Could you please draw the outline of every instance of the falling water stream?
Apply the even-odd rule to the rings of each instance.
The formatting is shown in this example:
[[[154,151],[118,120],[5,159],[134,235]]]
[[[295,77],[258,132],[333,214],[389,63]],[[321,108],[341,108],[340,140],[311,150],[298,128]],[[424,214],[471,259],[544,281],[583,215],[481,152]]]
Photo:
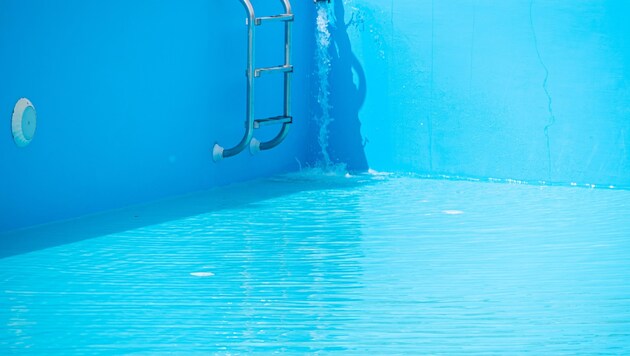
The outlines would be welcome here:
[[[330,113],[331,108],[329,98],[330,93],[329,86],[329,79],[331,68],[331,57],[329,51],[331,40],[331,36],[329,28],[333,25],[334,17],[329,6],[318,4],[317,13],[317,32],[316,36],[317,44],[317,73],[319,88],[317,98],[321,111],[320,116],[315,117],[319,126],[318,141],[321,149],[322,159],[321,165],[325,168],[330,168],[332,164],[328,151],[328,127],[332,119]]]

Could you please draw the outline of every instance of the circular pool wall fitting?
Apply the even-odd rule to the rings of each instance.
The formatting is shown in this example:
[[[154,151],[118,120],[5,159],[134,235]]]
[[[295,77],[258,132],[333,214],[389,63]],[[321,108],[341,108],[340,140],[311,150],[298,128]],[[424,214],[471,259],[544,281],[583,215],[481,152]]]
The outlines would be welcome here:
[[[27,145],[32,141],[36,128],[37,117],[35,108],[29,100],[25,98],[21,98],[17,102],[14,108],[12,119],[12,132],[14,141],[18,147],[23,147]]]

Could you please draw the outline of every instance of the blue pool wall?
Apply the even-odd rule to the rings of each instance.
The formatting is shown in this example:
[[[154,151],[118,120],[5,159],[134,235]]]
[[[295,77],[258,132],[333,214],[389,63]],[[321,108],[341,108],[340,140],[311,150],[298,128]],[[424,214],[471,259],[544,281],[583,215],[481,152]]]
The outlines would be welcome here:
[[[236,0],[189,0],[184,7],[180,1],[114,1],[99,2],[72,0],[49,2],[34,0],[2,0],[0,7],[0,112],[5,121],[0,127],[0,232],[51,222],[206,189],[216,186],[299,169],[310,157],[305,147],[309,139],[312,90],[314,7],[309,1],[293,1],[295,11],[293,60],[296,67],[293,85],[293,113],[296,118],[288,138],[279,148],[252,157],[246,152],[217,164],[212,161],[211,150],[215,142],[228,146],[236,145],[244,133],[245,105],[246,32],[244,7]],[[38,111],[38,125],[34,140],[24,149],[13,144],[10,121],[14,105],[21,96],[30,99]],[[277,65],[283,61],[283,28],[280,23],[258,28],[257,66]],[[279,115],[282,109],[281,76],[260,79],[256,94],[257,116]],[[281,2],[255,1],[260,16],[281,13]],[[276,132],[271,128],[257,136],[262,139],[271,138]]]
[[[348,55],[341,59],[347,70],[331,78],[331,90],[347,91],[349,78],[353,81],[352,89],[365,85],[365,97],[347,104],[340,101],[333,108],[329,148],[332,155],[360,167],[364,155],[369,166],[377,170],[479,178],[499,178],[566,183],[630,186],[630,21],[630,1],[457,0],[434,1],[428,0],[353,0],[334,3],[340,33],[334,33],[346,52],[351,51],[356,61]],[[349,151],[344,129],[359,135],[365,149]],[[357,119],[346,114],[354,109]]]

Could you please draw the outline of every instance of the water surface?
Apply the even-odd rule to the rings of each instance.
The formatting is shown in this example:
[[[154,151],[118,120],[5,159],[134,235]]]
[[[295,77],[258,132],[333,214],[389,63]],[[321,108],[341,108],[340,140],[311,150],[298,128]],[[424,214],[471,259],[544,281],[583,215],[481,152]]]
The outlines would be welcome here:
[[[140,209],[131,217],[156,223],[124,230],[118,219],[108,223],[122,230],[90,238],[64,236],[72,242],[13,254],[0,258],[0,349],[3,354],[133,353],[232,354],[287,352],[295,354],[337,352],[345,354],[385,354],[524,353],[543,354],[576,353],[630,354],[630,191],[421,179],[412,177],[380,175],[350,177],[297,174],[241,185]],[[84,233],[80,221],[66,223],[64,228],[48,227],[33,230],[33,239],[63,234]],[[110,217],[103,216],[92,230],[105,229]],[[203,212],[189,208],[192,203],[206,202]],[[152,220],[143,215],[161,216]]]

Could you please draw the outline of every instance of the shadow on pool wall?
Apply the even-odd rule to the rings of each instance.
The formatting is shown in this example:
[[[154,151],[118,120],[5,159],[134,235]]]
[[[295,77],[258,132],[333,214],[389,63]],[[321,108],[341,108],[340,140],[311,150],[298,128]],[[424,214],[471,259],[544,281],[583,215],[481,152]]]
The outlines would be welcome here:
[[[348,44],[338,41],[345,48],[352,48],[365,73],[369,86],[362,107],[347,87],[346,70],[342,64],[331,80],[336,99],[348,106],[334,110],[352,112],[357,107],[366,144],[364,151],[371,168],[378,170],[482,178],[499,178],[566,183],[630,186],[630,53],[630,44],[627,40],[630,24],[624,19],[630,11],[630,2],[607,0],[594,2],[519,0],[500,2],[489,0],[439,1],[422,0],[349,0],[343,2],[347,26]],[[331,151],[345,152],[348,146],[341,137],[344,128],[331,129]],[[350,119],[346,131],[354,133],[358,126]]]
[[[345,6],[343,1],[333,1],[334,7],[335,25],[330,28],[332,42],[329,50],[331,58],[330,85],[330,115],[332,119],[328,128],[328,153],[333,164],[344,164],[349,171],[356,172],[365,171],[369,168],[364,149],[364,140],[361,134],[361,122],[359,114],[365,100],[367,89],[366,77],[361,64],[354,53],[348,33],[348,27],[352,22],[345,23]]]
[[[88,239],[164,224],[174,221],[193,221],[201,216],[223,211],[229,212],[236,210],[250,210],[279,198],[305,192],[346,190],[373,184],[373,181],[347,179],[342,176],[330,176],[324,179],[317,175],[302,175],[298,177],[288,177],[268,178],[251,182],[241,183],[193,194],[141,205],[136,205],[103,213],[86,216],[77,219],[11,231],[7,233],[0,233],[0,259],[7,257],[81,241]],[[215,225],[208,225],[207,228],[212,229]],[[210,219],[208,224],[216,224]],[[251,222],[244,225],[255,224]]]

